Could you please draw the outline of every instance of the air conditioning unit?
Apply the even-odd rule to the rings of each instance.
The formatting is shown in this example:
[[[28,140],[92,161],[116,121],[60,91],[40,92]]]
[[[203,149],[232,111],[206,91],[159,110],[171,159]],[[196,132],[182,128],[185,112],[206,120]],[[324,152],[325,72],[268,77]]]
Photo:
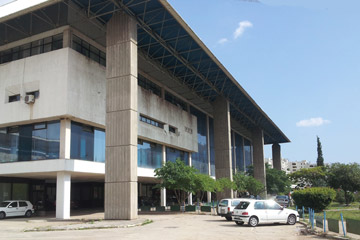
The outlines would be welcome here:
[[[26,104],[30,104],[35,102],[35,96],[33,95],[26,95],[25,98],[25,102]]]

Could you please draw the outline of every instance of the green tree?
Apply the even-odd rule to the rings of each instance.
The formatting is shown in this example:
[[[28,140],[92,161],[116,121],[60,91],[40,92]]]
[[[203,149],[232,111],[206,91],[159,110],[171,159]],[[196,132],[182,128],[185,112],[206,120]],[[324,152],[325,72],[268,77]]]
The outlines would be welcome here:
[[[325,167],[316,167],[314,168],[304,168],[298,171],[289,174],[289,178],[296,184],[300,183],[301,184],[305,185],[309,185],[313,187],[323,187],[327,186],[326,180],[327,178],[327,172]]]
[[[335,189],[341,189],[344,191],[345,203],[348,204],[352,202],[354,198],[354,197],[353,193],[360,190],[360,165],[356,163],[348,164],[347,164],[336,163],[331,165],[329,169],[329,177],[328,181],[330,186]]]
[[[324,166],[324,160],[322,150],[322,146],[321,144],[320,139],[317,135],[317,153],[318,155],[317,160],[317,164],[318,168],[320,166]]]
[[[234,189],[234,183],[228,178],[218,178],[220,179],[216,179],[215,184],[214,191],[217,192],[222,192],[226,189]]]
[[[264,192],[265,187],[264,186],[260,181],[251,176],[249,176],[247,177],[246,188],[250,195],[254,195],[255,196],[259,195]]]
[[[213,178],[206,174],[195,174],[194,183],[194,190],[193,190],[197,197],[197,201],[200,202],[201,202],[206,192],[214,192],[215,190],[215,181]]]
[[[155,177],[162,182],[155,187],[169,189],[174,191],[176,197],[179,205],[184,205],[186,200],[191,192],[195,192],[195,182],[196,174],[197,170],[195,168],[185,165],[184,162],[178,159],[174,162],[168,162],[161,168],[155,169]]]
[[[237,194],[241,196],[242,195],[244,195],[247,191],[247,180],[249,176],[245,175],[243,172],[237,171],[233,176],[233,190],[237,191]]]
[[[291,188],[291,182],[289,178],[284,171],[272,168],[267,164],[266,165],[266,176],[267,192],[270,194],[286,194],[290,192]]]

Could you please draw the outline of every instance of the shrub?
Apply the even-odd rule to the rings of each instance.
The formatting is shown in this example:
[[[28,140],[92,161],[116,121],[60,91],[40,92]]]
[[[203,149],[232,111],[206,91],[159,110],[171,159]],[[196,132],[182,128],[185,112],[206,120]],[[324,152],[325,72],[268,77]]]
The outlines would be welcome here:
[[[335,201],[341,204],[345,203],[345,198],[344,191],[342,189],[338,189],[337,191],[336,189],[336,194]]]
[[[316,187],[312,188],[308,188],[303,190],[298,190],[293,193],[292,196],[297,206],[301,207],[303,206],[307,208],[309,207],[315,210],[316,211],[321,211],[325,209],[334,199],[336,195],[336,191],[333,189],[325,187]]]

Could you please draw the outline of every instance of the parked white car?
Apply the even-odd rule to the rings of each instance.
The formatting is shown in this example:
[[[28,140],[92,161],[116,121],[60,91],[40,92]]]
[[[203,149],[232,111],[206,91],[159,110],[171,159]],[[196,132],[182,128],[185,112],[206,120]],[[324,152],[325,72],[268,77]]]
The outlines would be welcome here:
[[[7,201],[3,201],[0,205],[0,219],[4,219],[6,217],[18,216],[22,216],[31,217],[34,212],[34,210],[33,206],[29,201],[19,200],[9,200]]]
[[[248,225],[254,227],[259,224],[266,223],[286,223],[292,225],[299,221],[299,213],[293,210],[284,208],[274,201],[272,200],[258,200],[246,199],[248,200],[243,200],[235,207],[233,215],[236,225],[243,225],[244,223],[248,223]]]
[[[233,213],[235,207],[239,204],[241,200],[245,200],[246,199],[238,198],[226,198],[228,199],[224,199],[220,200],[217,209],[217,213],[219,216],[227,218],[225,219],[231,222]]]

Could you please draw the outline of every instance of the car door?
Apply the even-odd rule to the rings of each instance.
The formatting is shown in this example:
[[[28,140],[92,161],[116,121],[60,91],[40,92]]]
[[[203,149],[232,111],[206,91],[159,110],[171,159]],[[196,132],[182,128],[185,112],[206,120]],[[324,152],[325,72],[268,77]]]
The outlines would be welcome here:
[[[264,223],[268,221],[267,216],[265,205],[264,201],[258,201],[254,202],[254,214],[251,214],[257,216],[259,220],[259,223]]]
[[[6,216],[17,216],[18,206],[18,202],[16,201],[14,201],[10,203],[7,208],[6,212]]]
[[[28,204],[24,201],[19,201],[18,215],[20,215],[24,216],[28,207]]]
[[[266,201],[266,204],[265,204],[267,211],[267,218],[269,222],[283,222],[287,220],[287,217],[285,212],[281,206],[277,203],[274,201]]]

